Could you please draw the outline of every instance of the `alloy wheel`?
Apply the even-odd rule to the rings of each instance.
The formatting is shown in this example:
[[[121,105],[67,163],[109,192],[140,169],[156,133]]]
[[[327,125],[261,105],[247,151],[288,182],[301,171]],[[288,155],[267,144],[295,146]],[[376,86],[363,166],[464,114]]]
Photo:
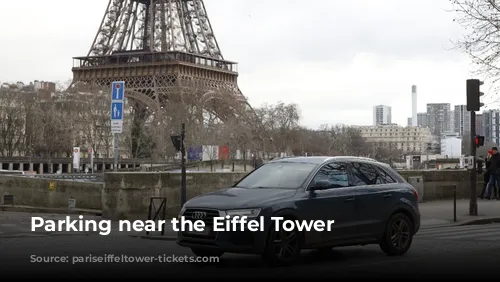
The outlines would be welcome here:
[[[299,246],[298,245],[299,239],[296,232],[294,230],[290,231],[281,230],[277,232],[274,232],[272,241],[274,249],[275,255],[281,260],[286,260],[295,256]]]
[[[392,223],[390,236],[392,245],[397,249],[400,250],[404,249],[409,244],[410,240],[410,227],[407,221],[403,219],[397,219]]]

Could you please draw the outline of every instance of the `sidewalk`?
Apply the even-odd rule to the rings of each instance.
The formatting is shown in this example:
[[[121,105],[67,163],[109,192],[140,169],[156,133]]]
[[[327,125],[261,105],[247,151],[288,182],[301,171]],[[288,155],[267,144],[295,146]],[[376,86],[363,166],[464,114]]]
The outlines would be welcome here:
[[[421,215],[421,228],[431,228],[443,226],[458,225],[483,224],[486,223],[500,222],[500,200],[488,200],[478,199],[478,216],[469,216],[469,199],[457,199],[457,222],[454,222],[453,205],[453,200],[447,200],[424,202],[419,204]]]

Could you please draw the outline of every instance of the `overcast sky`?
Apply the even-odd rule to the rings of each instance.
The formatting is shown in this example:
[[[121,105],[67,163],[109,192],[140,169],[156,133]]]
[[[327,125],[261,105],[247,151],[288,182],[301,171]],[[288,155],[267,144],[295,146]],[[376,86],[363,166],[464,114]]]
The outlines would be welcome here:
[[[372,106],[382,104],[392,106],[393,121],[403,125],[411,114],[411,84],[418,86],[418,112],[425,111],[425,104],[433,102],[465,103],[465,79],[469,78],[469,60],[461,54],[450,50],[450,40],[459,37],[463,30],[453,22],[453,14],[446,11],[451,8],[448,0],[311,0],[307,1],[287,0],[205,0],[206,7],[219,44],[226,59],[239,62],[239,86],[254,106],[281,101],[298,104],[301,109],[303,124],[314,128],[324,123],[335,124],[339,123],[364,125],[372,124]],[[41,80],[52,81],[65,81],[71,78],[72,57],[86,55],[96,33],[108,0],[25,0],[21,1],[3,1],[0,5],[1,48],[0,59],[0,82]]]

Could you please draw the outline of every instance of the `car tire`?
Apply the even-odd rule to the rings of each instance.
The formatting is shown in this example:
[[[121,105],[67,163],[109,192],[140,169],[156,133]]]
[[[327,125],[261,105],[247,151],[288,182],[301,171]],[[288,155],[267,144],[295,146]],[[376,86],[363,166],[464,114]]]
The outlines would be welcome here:
[[[267,238],[266,245],[263,255],[263,259],[268,263],[272,265],[277,265],[282,266],[291,265],[295,263],[300,257],[302,246],[302,237],[300,232],[295,229],[291,231],[283,231],[285,230],[276,231],[273,225],[270,230]]]
[[[410,219],[405,215],[401,213],[397,213],[392,216],[389,220],[386,227],[384,234],[379,244],[382,251],[390,256],[400,256],[406,254],[410,248],[412,243],[413,237],[413,232],[414,228],[412,223]]]
[[[223,253],[225,252],[218,250],[214,249],[198,248],[191,248],[192,252],[197,256],[200,257],[220,257],[225,254]]]

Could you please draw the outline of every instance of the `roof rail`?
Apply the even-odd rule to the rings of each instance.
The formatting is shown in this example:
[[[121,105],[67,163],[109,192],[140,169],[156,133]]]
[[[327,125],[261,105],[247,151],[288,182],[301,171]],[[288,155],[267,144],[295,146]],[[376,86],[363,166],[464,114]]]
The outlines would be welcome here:
[[[364,160],[376,162],[378,162],[378,161],[372,158],[365,157],[353,156],[339,156],[337,157],[350,158]]]

